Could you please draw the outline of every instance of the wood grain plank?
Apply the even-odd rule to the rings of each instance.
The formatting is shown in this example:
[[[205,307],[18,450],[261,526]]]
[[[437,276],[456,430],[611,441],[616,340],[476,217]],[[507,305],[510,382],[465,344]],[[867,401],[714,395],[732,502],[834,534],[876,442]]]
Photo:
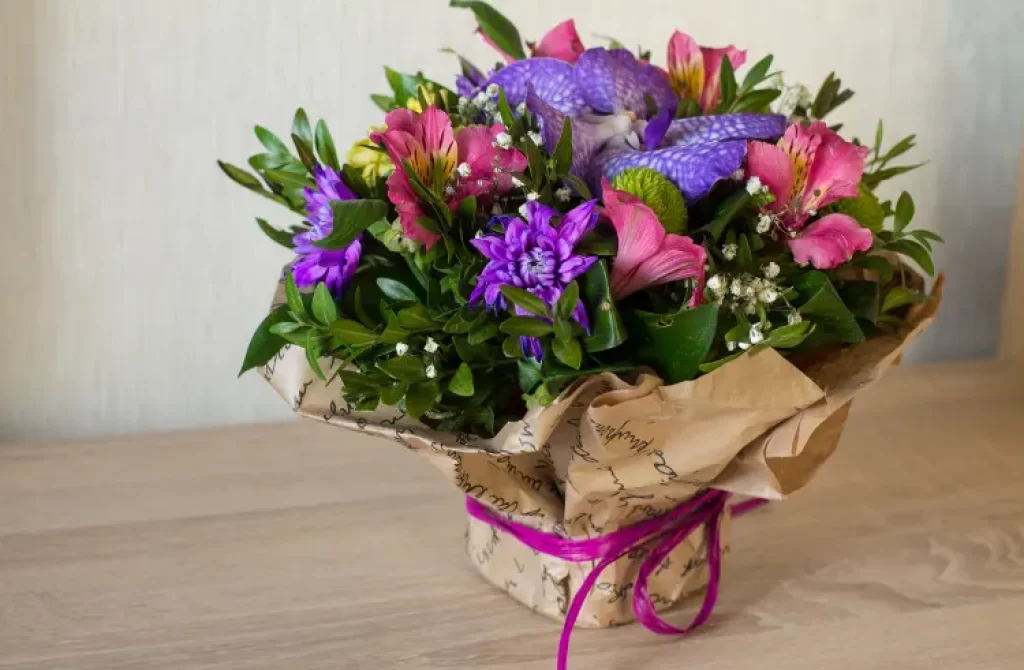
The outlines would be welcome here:
[[[466,668],[496,670],[551,668],[559,626],[522,608],[481,580],[463,555],[460,496],[422,460],[387,442],[372,441],[310,423],[118,439],[90,444],[14,445],[0,448],[0,667],[4,670],[118,670],[123,668],[249,670]],[[785,501],[737,520],[715,625],[686,640],[663,639],[635,626],[575,634],[572,668],[639,670],[676,667],[740,670],[747,668],[1018,668],[1024,645],[1017,631],[1024,608],[1024,423],[1020,377],[996,365],[951,365],[898,370],[857,405],[836,456],[811,486]]]

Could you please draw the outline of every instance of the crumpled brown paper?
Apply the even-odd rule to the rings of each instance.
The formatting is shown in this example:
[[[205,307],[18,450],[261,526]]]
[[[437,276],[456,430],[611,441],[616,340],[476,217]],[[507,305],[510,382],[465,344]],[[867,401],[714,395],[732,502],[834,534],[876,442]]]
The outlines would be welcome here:
[[[299,415],[392,440],[423,454],[469,496],[523,524],[569,537],[592,537],[664,513],[707,486],[749,496],[778,499],[804,486],[837,446],[852,400],[898,359],[902,350],[933,321],[941,296],[941,277],[929,302],[914,309],[901,333],[875,337],[852,347],[831,351],[797,367],[772,348],[751,352],[696,380],[668,386],[652,375],[641,375],[633,385],[609,373],[582,379],[564,391],[552,405],[530,411],[521,421],[509,423],[493,438],[436,432],[389,406],[367,413],[354,411],[343,399],[339,380],[326,384],[312,373],[300,348],[286,347],[260,371]],[[489,581],[535,611],[560,619],[594,562],[573,563],[537,553],[488,525],[471,518],[466,536],[469,559]],[[606,568],[579,616],[577,626],[604,627],[632,621],[631,591],[639,560],[647,551],[641,548]],[[665,609],[706,584],[702,530],[678,546],[651,577],[648,585],[656,609]],[[321,361],[326,372],[331,361]]]

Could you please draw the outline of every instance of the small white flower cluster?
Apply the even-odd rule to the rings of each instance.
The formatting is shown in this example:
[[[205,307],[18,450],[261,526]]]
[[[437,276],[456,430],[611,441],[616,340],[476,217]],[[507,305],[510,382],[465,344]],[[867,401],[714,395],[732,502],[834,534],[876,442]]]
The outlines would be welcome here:
[[[479,91],[473,98],[459,97],[457,107],[458,113],[469,119],[475,119],[482,116],[484,121],[492,124],[500,115],[498,108],[497,98],[500,90],[496,84],[491,84],[484,90]]]
[[[561,202],[568,202],[571,198],[571,189],[568,187],[562,187],[555,190],[554,195],[557,200]]]
[[[767,187],[763,185],[759,177],[752,175],[746,183],[746,191],[752,196],[756,196],[767,191]]]
[[[498,133],[495,137],[495,141],[491,145],[502,149],[510,149],[513,144],[512,136],[508,133],[503,131]]]
[[[734,243],[722,245],[721,251],[723,256],[726,260],[731,261],[735,259],[738,252],[738,245]]]
[[[764,213],[759,215],[759,217],[755,229],[758,234],[764,235],[770,232],[775,222],[775,220],[771,214]]]
[[[543,138],[539,132],[531,131],[527,133],[528,137],[535,145],[539,146],[543,146]]]
[[[428,337],[424,347],[425,352],[433,354],[439,350],[439,345],[432,337]],[[395,346],[395,351],[398,356],[404,356],[409,352],[410,347],[406,342],[400,341]],[[437,374],[436,368],[434,364],[429,364],[426,368],[426,376],[431,379],[436,378]]]
[[[759,305],[771,306],[780,298],[780,292],[778,287],[771,279],[755,276],[745,273],[734,275],[723,274],[715,275],[708,279],[706,284],[718,305],[726,305],[733,308],[741,309],[748,314],[755,314]]]

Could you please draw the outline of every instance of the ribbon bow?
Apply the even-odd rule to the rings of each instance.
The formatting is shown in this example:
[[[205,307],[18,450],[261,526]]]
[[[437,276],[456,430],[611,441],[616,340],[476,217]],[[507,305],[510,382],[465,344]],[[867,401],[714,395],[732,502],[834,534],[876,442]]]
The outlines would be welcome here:
[[[557,670],[567,670],[568,656],[571,634],[584,602],[605,568],[640,545],[658,541],[641,564],[634,584],[633,610],[637,620],[650,630],[659,634],[687,634],[704,624],[714,609],[717,599],[721,565],[720,521],[727,507],[728,493],[710,489],[697,494],[667,514],[593,538],[581,539],[566,538],[534,529],[502,517],[473,498],[466,497],[466,508],[470,516],[512,536],[528,547],[542,553],[572,562],[599,561],[594,569],[586,576],[567,610],[558,648]],[[669,554],[693,532],[702,526],[707,526],[707,559],[709,578],[701,608],[690,624],[683,628],[678,628],[663,620],[656,612],[648,590],[648,579]],[[729,508],[734,515],[756,508],[767,501],[755,499],[733,505]]]

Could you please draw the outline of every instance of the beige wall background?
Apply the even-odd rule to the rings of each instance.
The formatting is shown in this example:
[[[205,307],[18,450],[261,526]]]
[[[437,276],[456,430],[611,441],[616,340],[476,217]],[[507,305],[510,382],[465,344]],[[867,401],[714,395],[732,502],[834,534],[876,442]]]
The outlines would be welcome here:
[[[0,391],[0,441],[51,439],[280,419],[290,412],[256,376],[234,379],[249,335],[264,313],[276,274],[288,254],[263,238],[252,223],[256,215],[284,224],[288,213],[236,187],[220,175],[213,161],[221,157],[241,164],[256,146],[250,127],[257,122],[284,131],[296,105],[328,120],[338,145],[357,139],[380,117],[366,95],[383,89],[382,64],[449,82],[456,63],[437,49],[447,44],[485,64],[491,53],[474,37],[470,13],[447,9],[443,0],[390,2],[309,0],[0,0]],[[755,58],[772,51],[789,78],[815,87],[834,68],[858,94],[839,114],[850,132],[869,138],[880,115],[893,138],[917,131],[921,141],[915,157],[932,163],[897,184],[916,195],[919,217],[948,239],[937,261],[951,273],[944,314],[910,357],[918,361],[988,356],[995,352],[1015,191],[1024,81],[1024,4],[1016,0],[721,0],[713,3],[681,0],[496,1],[530,39],[566,17],[575,16],[585,43],[598,46],[601,34],[649,47],[661,59],[670,30],[679,27],[711,46],[734,42]]]

